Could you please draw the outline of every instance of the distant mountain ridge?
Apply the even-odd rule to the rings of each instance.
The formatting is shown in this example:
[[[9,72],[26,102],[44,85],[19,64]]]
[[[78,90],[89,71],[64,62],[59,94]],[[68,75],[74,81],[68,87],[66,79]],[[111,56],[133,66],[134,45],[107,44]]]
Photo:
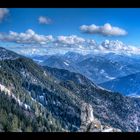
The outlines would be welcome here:
[[[113,91],[115,92],[119,92],[125,95],[134,96],[139,96],[140,94],[140,72],[137,73],[128,75],[128,76],[117,78],[113,80],[100,84],[100,86],[104,86],[103,87]]]
[[[64,69],[68,70],[72,72],[80,73],[85,76],[91,80],[95,83],[98,84],[112,80],[116,78],[125,76],[139,72],[140,72],[140,58],[138,57],[135,58],[135,57],[123,55],[119,55],[112,53],[102,55],[104,54],[94,54],[96,55],[91,54],[83,55],[78,53],[70,52],[69,52],[63,55],[55,55],[49,56],[43,57],[45,56],[40,57],[39,61],[37,61],[37,57],[34,57],[33,59],[40,64],[44,66],[47,66],[55,68]]]

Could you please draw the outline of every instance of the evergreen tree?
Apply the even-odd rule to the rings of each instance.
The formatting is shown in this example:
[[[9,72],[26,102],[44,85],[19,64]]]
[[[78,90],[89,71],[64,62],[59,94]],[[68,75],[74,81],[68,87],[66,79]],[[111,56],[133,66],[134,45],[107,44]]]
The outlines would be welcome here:
[[[18,119],[16,115],[13,115],[13,118],[11,124],[11,130],[9,131],[16,132],[17,132],[18,128]]]

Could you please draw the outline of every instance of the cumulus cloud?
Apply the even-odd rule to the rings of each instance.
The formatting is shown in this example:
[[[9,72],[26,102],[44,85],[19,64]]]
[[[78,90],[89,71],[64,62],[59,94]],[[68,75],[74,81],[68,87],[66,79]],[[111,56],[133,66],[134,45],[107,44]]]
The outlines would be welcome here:
[[[73,35],[69,36],[58,36],[56,42],[57,42],[70,45],[79,44],[85,42],[85,39],[77,36],[76,35]]]
[[[42,35],[35,33],[36,32],[31,29],[28,29],[27,31],[19,33],[11,31],[7,34],[0,33],[0,41],[7,42],[13,42],[17,44],[13,44],[17,47],[16,48],[12,47],[11,49],[16,51],[24,55],[25,54],[27,55],[32,54],[41,55],[50,54],[61,53],[65,53],[69,51],[83,53],[81,54],[107,53],[114,52],[112,53],[125,54],[139,54],[140,56],[140,48],[133,46],[127,45],[122,42],[117,40],[115,41],[106,40],[99,44],[98,44],[94,41],[96,40],[83,38],[75,35],[65,36],[64,35],[60,36],[53,37],[52,35],[47,35],[49,36]]]
[[[53,41],[53,36],[51,35],[46,36],[44,35],[40,35],[36,33],[31,29],[29,29],[24,33],[19,33],[11,31],[9,31],[9,34],[2,34],[1,32],[0,36],[0,40],[6,42],[13,42],[21,44],[47,44],[49,42]]]
[[[71,52],[75,52],[83,54],[97,54],[114,53],[118,54],[133,55],[140,55],[140,48],[133,46],[127,45],[122,42],[117,40],[113,41],[107,40],[104,41],[100,44],[95,43],[95,42],[96,41],[92,40],[85,39],[85,41],[77,44],[70,44],[66,42],[58,42],[56,43],[57,38],[52,42],[52,46],[48,46],[48,44],[47,43],[45,47],[41,46],[39,47],[36,45],[30,46],[32,45],[21,47],[22,46],[14,48],[11,48],[11,49],[16,51],[16,52],[21,54],[24,55],[44,55],[49,54],[47,55],[58,54],[64,54],[70,51]]]
[[[53,21],[49,18],[44,16],[40,16],[38,19],[39,23],[42,24],[51,24],[52,22]]]
[[[80,30],[84,33],[91,34],[99,34],[105,36],[123,36],[127,34],[127,33],[124,29],[117,27],[115,27],[108,23],[107,23],[102,26],[98,26],[94,24],[90,25],[84,25],[80,26]]]
[[[102,51],[104,53],[109,53],[111,52],[119,54],[125,54],[129,55],[132,54],[136,54],[140,55],[140,48],[133,46],[124,44],[123,42],[116,40],[115,41],[111,40],[112,41],[108,40],[103,41],[98,47],[98,50]]]
[[[81,37],[79,37],[75,35],[65,36],[60,36],[54,37],[51,35],[47,35],[49,36],[42,35],[35,33],[36,32],[31,29],[29,29],[24,32],[18,33],[19,32],[9,31],[9,33],[0,33],[0,41],[7,42],[11,42],[19,44],[24,44],[28,45],[27,44],[31,45],[32,44],[37,44],[35,45],[39,44],[45,46],[46,44],[46,46],[50,43],[56,46],[63,46],[61,47],[65,46],[70,47],[70,46],[81,45],[87,42],[87,43],[91,44],[96,42],[92,40],[87,40]]]
[[[76,50],[74,51],[78,50],[76,51],[80,51],[84,50],[83,51],[88,49],[92,49],[95,48],[96,44],[97,45],[95,41],[92,39],[86,39],[75,35],[71,35],[69,36],[60,36],[56,37],[53,43],[53,47],[62,49],[73,51]]]
[[[2,22],[7,15],[8,15],[9,11],[7,8],[0,8],[0,22]]]
[[[112,41],[106,40],[101,43],[102,44],[97,44],[93,45],[87,43],[87,39],[85,42],[78,44],[71,44],[73,45],[59,43],[55,44],[55,42],[52,43],[52,47],[39,47],[39,48],[35,46],[30,46],[22,48],[17,49],[17,52],[22,54],[25,55],[43,55],[50,54],[48,55],[57,54],[64,54],[70,51],[71,52],[75,52],[83,54],[97,54],[114,53],[118,54],[133,55],[140,55],[140,48],[138,48],[134,46],[126,45],[122,42],[117,40],[116,41]]]

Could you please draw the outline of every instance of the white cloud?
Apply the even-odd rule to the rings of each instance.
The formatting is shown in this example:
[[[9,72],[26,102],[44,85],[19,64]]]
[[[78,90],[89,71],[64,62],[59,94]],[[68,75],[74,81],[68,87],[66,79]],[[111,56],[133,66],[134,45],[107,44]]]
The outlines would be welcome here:
[[[56,42],[57,42],[69,45],[79,44],[85,42],[85,39],[77,36],[76,35],[73,35],[69,36],[58,36]]]
[[[39,23],[42,24],[51,24],[52,22],[52,20],[51,19],[44,16],[40,16],[38,19]]]
[[[0,22],[2,22],[7,15],[8,15],[9,11],[7,8],[0,8]]]
[[[60,48],[61,50],[64,49],[68,51],[68,50],[72,51],[76,50],[75,51],[77,50],[78,51],[83,51],[95,48],[96,44],[97,45],[95,41],[92,39],[87,39],[80,37],[79,37],[75,35],[71,35],[69,36],[60,36],[56,37],[53,43],[53,48]]]
[[[0,36],[0,40],[6,42],[13,42],[21,44],[47,44],[49,42],[53,41],[53,36],[51,35],[46,36],[44,35],[40,35],[36,33],[31,29],[29,29],[24,33],[19,33],[11,31],[9,31],[9,34],[2,34],[1,32]]]
[[[43,55],[50,54],[59,54],[57,53],[63,54],[69,51],[74,52],[76,52],[84,54],[94,54],[114,53],[119,54],[132,55],[140,55],[140,48],[133,46],[127,45],[122,42],[117,40],[115,41],[106,40],[104,41],[100,44],[96,44],[93,39],[91,42],[91,40],[85,39],[85,41],[77,44],[72,41],[71,43],[65,42],[65,41],[61,39],[61,42],[58,42],[58,40],[56,44],[56,37],[55,41],[53,41],[51,46],[50,47],[47,43],[45,47],[34,47],[36,46],[30,47],[31,46],[27,47],[27,52],[24,46],[23,50],[23,52],[21,47],[19,50],[19,52],[23,54],[25,53],[26,55],[29,54]],[[31,53],[28,53],[29,52]]]
[[[0,33],[0,41],[5,42],[11,42],[15,43],[16,48],[13,47],[13,49],[11,48],[13,50],[18,50],[16,51],[22,54],[31,54],[44,55],[48,53],[52,54],[59,53],[65,53],[69,51],[78,52],[83,54],[96,53],[109,53],[111,52],[119,54],[136,54],[140,55],[140,48],[133,46],[127,45],[122,42],[117,40],[115,41],[106,40],[99,44],[98,44],[94,41],[96,40],[83,38],[75,35],[65,36],[64,35],[60,36],[54,37],[51,35],[46,36],[35,33],[36,32],[31,29],[28,29],[27,31],[19,33],[11,31],[7,34]]]
[[[136,54],[140,55],[140,48],[133,46],[124,44],[123,42],[117,40],[115,41],[110,40],[112,41],[106,40],[102,42],[99,46],[99,50],[102,50],[102,52],[107,53],[114,52],[112,53],[123,54],[130,54],[128,55],[132,54]]]
[[[90,25],[84,25],[80,26],[80,30],[84,33],[93,34],[99,34],[105,36],[123,36],[127,34],[127,32],[125,30],[118,27],[113,27],[111,24],[107,23],[102,26],[98,26],[94,24]]]

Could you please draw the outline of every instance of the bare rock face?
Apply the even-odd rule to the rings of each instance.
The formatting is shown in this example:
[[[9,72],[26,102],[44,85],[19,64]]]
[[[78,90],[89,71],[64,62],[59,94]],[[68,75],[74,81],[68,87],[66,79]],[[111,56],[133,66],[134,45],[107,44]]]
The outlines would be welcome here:
[[[84,103],[81,108],[81,125],[79,131],[80,132],[121,132],[121,130],[119,129],[114,128],[110,126],[101,125],[101,123],[98,119],[94,117],[93,113],[93,109],[91,105],[86,103]]]

